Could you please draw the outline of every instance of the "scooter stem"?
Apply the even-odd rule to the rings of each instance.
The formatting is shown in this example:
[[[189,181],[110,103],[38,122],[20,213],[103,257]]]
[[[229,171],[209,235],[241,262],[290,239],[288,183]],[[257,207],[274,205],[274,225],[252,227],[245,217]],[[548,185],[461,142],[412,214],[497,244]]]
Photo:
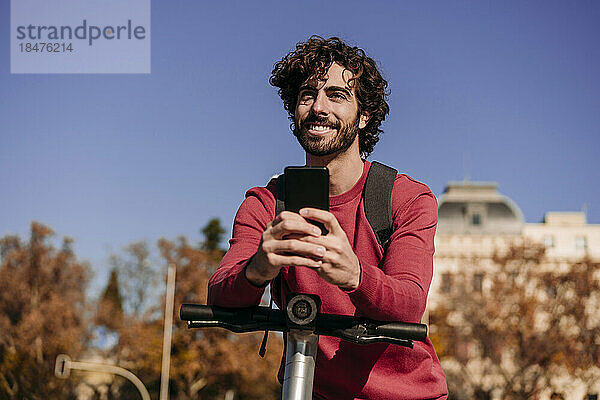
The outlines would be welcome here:
[[[282,400],[308,400],[312,399],[312,395],[315,365],[318,341],[318,336],[311,331],[301,330],[290,330],[287,336],[286,362],[283,385]]]

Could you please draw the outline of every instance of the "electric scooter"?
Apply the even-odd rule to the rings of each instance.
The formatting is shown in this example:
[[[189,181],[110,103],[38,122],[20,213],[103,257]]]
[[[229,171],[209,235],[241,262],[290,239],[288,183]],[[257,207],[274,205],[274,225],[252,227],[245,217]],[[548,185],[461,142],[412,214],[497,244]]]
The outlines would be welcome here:
[[[180,319],[188,322],[188,328],[221,327],[237,333],[260,331],[278,331],[287,333],[287,345],[282,393],[282,400],[307,400],[312,398],[313,383],[318,340],[319,335],[333,336],[356,344],[365,345],[376,343],[386,343],[413,348],[413,341],[425,341],[427,337],[427,326],[423,324],[377,321],[361,317],[321,313],[320,308],[321,302],[319,296],[308,294],[288,293],[286,310],[281,310],[260,306],[245,308],[226,308],[215,306],[192,304],[182,304],[180,311]]]

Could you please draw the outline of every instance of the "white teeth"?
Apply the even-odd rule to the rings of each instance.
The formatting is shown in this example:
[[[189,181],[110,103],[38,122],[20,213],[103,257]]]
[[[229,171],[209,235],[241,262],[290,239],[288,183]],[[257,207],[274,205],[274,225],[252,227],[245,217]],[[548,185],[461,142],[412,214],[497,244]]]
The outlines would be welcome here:
[[[317,125],[310,125],[310,129],[312,130],[319,131],[326,131],[331,129],[333,128],[327,127],[329,126]]]

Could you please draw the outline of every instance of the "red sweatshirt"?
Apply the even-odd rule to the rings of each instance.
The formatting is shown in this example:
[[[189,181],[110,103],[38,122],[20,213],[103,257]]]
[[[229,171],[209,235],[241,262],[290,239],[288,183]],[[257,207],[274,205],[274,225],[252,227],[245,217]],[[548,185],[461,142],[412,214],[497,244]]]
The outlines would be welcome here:
[[[283,309],[287,291],[318,294],[322,301],[321,312],[363,316],[378,320],[419,322],[424,312],[433,271],[434,235],[437,222],[437,208],[436,199],[427,186],[412,179],[406,175],[398,175],[395,180],[392,197],[393,231],[385,257],[365,215],[362,193],[370,165],[366,160],[361,178],[350,190],[340,195],[330,197],[330,209],[346,233],[350,243],[361,264],[361,279],[358,288],[352,291],[344,291],[320,278],[316,272],[308,268],[296,267],[284,267],[272,284],[274,301]],[[314,399],[444,399],[448,396],[445,377],[430,340],[425,343],[415,342],[413,349],[387,344],[357,345],[326,336],[320,336],[315,370]],[[258,304],[265,289],[251,284],[245,276],[244,268],[249,260],[256,252],[267,223],[275,218],[275,186],[272,180],[268,186],[250,189],[235,218],[230,248],[209,283],[208,303],[228,307],[244,307]]]

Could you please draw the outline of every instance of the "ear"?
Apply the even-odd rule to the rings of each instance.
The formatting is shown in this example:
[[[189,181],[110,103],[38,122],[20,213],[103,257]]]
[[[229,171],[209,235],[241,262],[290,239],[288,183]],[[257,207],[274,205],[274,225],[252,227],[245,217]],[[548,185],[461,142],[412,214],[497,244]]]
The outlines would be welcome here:
[[[361,112],[359,123],[359,129],[361,129],[365,128],[370,118],[369,114],[365,112],[363,112],[362,114]]]

